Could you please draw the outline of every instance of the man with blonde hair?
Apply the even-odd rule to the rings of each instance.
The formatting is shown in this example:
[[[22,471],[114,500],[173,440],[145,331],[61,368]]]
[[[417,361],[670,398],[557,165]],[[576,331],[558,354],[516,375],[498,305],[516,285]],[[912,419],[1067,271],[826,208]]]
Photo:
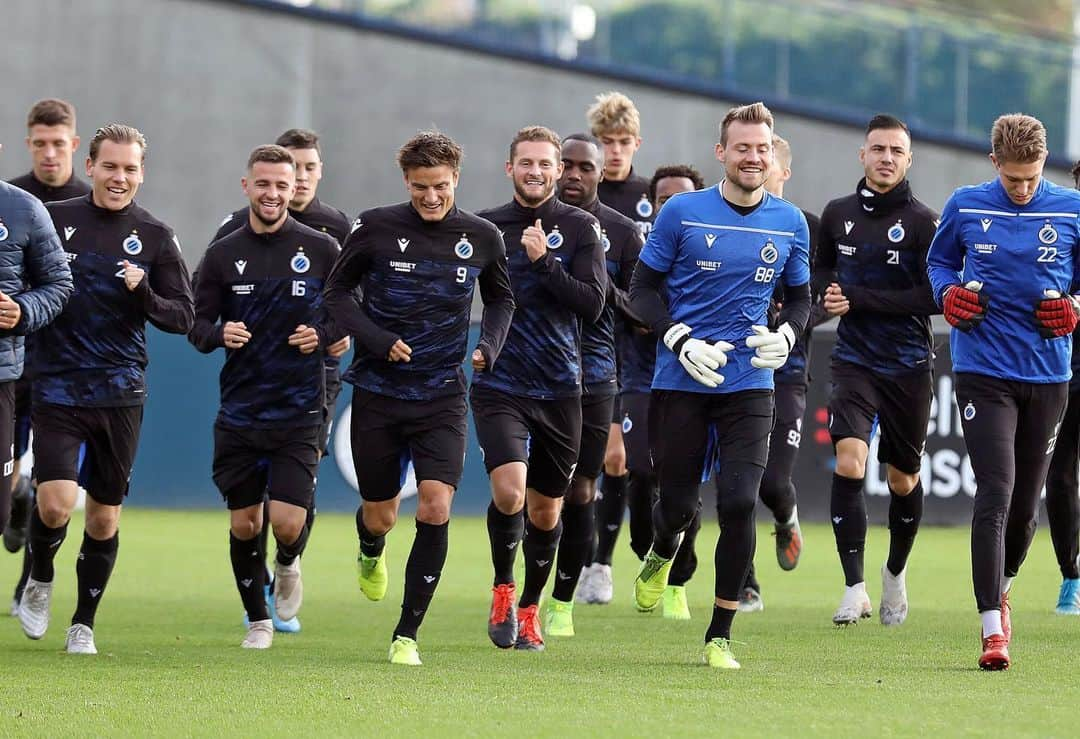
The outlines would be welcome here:
[[[731,109],[722,122],[716,152],[725,169],[725,179],[716,187],[676,196],[663,207],[640,257],[631,285],[631,304],[659,337],[650,421],[660,498],[654,509],[654,537],[634,585],[638,609],[651,610],[664,594],[675,553],[697,510],[700,483],[707,470],[719,469],[717,505],[721,529],[715,552],[714,609],[705,637],[705,662],[712,668],[739,669],[730,647],[731,629],[739,597],[755,549],[754,510],[766,461],[773,420],[773,371],[782,366],[809,317],[810,301],[807,221],[797,207],[769,194],[764,187],[772,165],[773,116],[761,102]],[[788,294],[774,330],[767,328],[770,299],[778,281],[782,281]]]
[[[1072,338],[1080,313],[1080,303],[1073,294],[1078,281],[1080,230],[1080,192],[1049,183],[1042,176],[1047,154],[1045,127],[1038,119],[1020,113],[1000,116],[992,126],[990,158],[999,176],[989,182],[956,190],[947,203],[927,259],[935,297],[952,327],[951,349],[958,407],[976,484],[971,543],[974,592],[982,623],[980,669],[999,670],[1010,667],[1011,622],[1008,592],[1032,540],[1036,524],[1039,499],[1063,419],[1068,392]]]

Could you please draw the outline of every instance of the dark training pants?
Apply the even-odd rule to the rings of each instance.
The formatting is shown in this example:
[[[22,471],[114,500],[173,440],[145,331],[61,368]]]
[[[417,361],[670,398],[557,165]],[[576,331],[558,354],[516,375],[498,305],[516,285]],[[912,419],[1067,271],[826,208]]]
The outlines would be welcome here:
[[[1080,461],[1080,391],[1070,393],[1064,418],[1051,460],[1046,482],[1046,506],[1051,537],[1058,565],[1064,579],[1080,579],[1080,481],[1077,474]]]
[[[955,396],[961,415],[965,439],[976,482],[971,540],[973,580],[977,607],[980,612],[999,609],[1003,578],[1015,576],[1024,560],[1035,532],[1040,494],[1064,415],[1068,389],[1067,383],[1039,384],[1005,380],[977,374],[957,373]]]

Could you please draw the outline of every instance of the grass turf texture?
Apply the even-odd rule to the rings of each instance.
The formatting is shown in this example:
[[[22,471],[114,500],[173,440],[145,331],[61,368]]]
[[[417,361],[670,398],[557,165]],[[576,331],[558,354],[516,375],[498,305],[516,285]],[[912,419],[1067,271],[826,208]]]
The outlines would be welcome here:
[[[774,734],[909,736],[917,733],[1076,736],[1075,709],[1080,690],[1080,619],[1053,614],[1059,580],[1046,533],[1041,530],[1014,590],[1013,668],[1005,673],[978,672],[978,620],[971,593],[967,530],[931,528],[920,533],[908,572],[911,611],[906,625],[888,630],[877,622],[881,566],[888,536],[882,527],[871,530],[867,567],[875,618],[842,630],[830,624],[843,584],[829,528],[806,526],[806,548],[798,570],[783,574],[775,564],[769,527],[760,527],[757,561],[766,610],[736,617],[734,635],[741,672],[715,671],[701,665],[702,637],[711,605],[714,524],[699,536],[700,570],[689,587],[692,622],[672,622],[633,611],[632,582],[637,566],[624,539],[617,548],[615,602],[607,606],[576,606],[574,639],[551,639],[542,654],[496,650],[485,637],[491,570],[484,520],[464,517],[451,522],[450,559],[419,640],[423,667],[395,667],[386,662],[390,636],[398,615],[404,566],[414,530],[407,512],[387,541],[392,584],[384,602],[366,602],[355,583],[356,539],[352,516],[321,514],[304,561],[305,601],[300,635],[277,635],[269,652],[242,651],[241,609],[228,562],[226,514],[131,510],[124,512],[119,561],[96,622],[98,657],[67,656],[60,651],[74,602],[74,568],[82,520],[77,516],[58,559],[51,629],[41,642],[26,640],[13,617],[0,620],[0,735],[248,735],[563,735],[580,731],[605,736]],[[19,556],[0,555],[4,605],[17,574]]]

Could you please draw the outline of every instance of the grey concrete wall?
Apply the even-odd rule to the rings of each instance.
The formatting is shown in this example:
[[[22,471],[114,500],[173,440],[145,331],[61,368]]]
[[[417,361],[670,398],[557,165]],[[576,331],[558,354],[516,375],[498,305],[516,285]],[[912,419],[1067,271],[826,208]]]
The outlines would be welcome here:
[[[712,153],[717,123],[731,103],[521,63],[209,1],[173,0],[20,0],[4,3],[0,132],[0,177],[9,178],[27,170],[29,159],[23,147],[25,112],[39,97],[60,96],[76,103],[84,140],[101,124],[118,120],[138,126],[150,139],[146,181],[138,201],[179,230],[189,262],[195,263],[223,215],[244,203],[238,185],[248,151],[292,126],[312,126],[323,136],[326,171],[320,195],[352,216],[363,208],[403,199],[404,190],[393,160],[396,148],[417,129],[436,127],[457,139],[465,147],[466,161],[458,196],[460,205],[474,210],[508,200],[511,191],[503,170],[508,141],[519,126],[541,122],[564,134],[585,128],[584,111],[597,93],[617,87],[631,96],[641,109],[645,139],[636,168],[645,175],[661,164],[689,161],[715,182],[721,170]],[[795,160],[787,196],[807,209],[820,210],[828,199],[851,191],[861,172],[856,155],[862,131],[781,114],[776,129],[792,143]],[[917,195],[938,210],[955,186],[989,179],[993,173],[985,156],[916,142],[912,178]],[[1068,183],[1065,172],[1052,172],[1050,178]]]

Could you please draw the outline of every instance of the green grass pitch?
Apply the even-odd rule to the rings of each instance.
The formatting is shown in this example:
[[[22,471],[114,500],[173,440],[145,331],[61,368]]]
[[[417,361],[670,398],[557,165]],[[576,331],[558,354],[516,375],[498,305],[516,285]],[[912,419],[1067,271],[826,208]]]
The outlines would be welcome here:
[[[759,528],[758,566],[766,609],[735,619],[735,654],[744,666],[740,672],[711,671],[700,664],[703,632],[711,601],[715,525],[706,526],[699,539],[700,572],[690,585],[692,622],[672,622],[635,612],[630,602],[636,565],[624,538],[617,549],[615,603],[576,607],[577,637],[549,640],[545,654],[498,651],[485,636],[491,574],[483,520],[465,517],[452,522],[449,564],[420,636],[422,668],[395,667],[385,663],[389,639],[398,613],[404,564],[414,531],[407,511],[387,544],[392,582],[386,601],[367,603],[355,584],[356,539],[351,516],[321,515],[304,561],[305,598],[301,635],[277,635],[273,649],[259,654],[241,650],[241,608],[229,570],[225,511],[189,513],[131,509],[124,514],[118,565],[97,618],[97,658],[63,655],[63,637],[74,603],[74,561],[81,536],[78,516],[59,557],[52,626],[39,643],[24,638],[15,619],[0,616],[0,736],[459,736],[723,736],[925,736],[984,735],[1077,736],[1076,713],[1080,696],[1080,619],[1053,614],[1059,581],[1047,535],[1041,531],[1014,589],[1013,668],[1004,674],[978,672],[978,621],[971,592],[967,529],[928,529],[921,532],[909,568],[910,616],[905,626],[887,630],[877,622],[878,570],[886,549],[887,531],[871,529],[866,569],[876,617],[841,631],[830,623],[843,586],[829,528],[808,525],[804,557],[797,571],[785,574],[776,566],[767,526]],[[5,613],[20,558],[0,552],[0,579]]]

